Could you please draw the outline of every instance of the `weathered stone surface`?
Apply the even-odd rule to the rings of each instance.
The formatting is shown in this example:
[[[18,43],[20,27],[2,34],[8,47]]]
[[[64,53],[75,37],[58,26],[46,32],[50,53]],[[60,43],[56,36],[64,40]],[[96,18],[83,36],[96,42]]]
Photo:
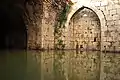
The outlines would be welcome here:
[[[94,43],[94,40],[96,36],[97,36],[96,40],[100,43],[101,43],[101,47],[100,45],[98,46],[103,48],[104,46],[109,47],[109,42],[106,41],[111,41],[115,42],[119,40],[120,34],[119,32],[120,26],[119,22],[120,18],[120,8],[119,1],[117,0],[107,0],[103,1],[97,0],[88,1],[86,0],[86,3],[83,2],[77,4],[82,5],[91,9],[95,12],[98,17],[96,19],[96,16],[90,13],[90,18],[87,18],[77,17],[76,20],[74,18],[74,23],[71,22],[73,22],[72,19],[69,21],[67,21],[71,23],[66,28],[64,28],[68,30],[63,30],[63,34],[64,34],[61,38],[63,39],[65,44],[66,44],[66,49],[75,49],[76,42],[74,41],[78,41],[78,43],[82,45],[87,46],[87,45],[97,47],[98,44]],[[54,27],[53,27],[56,22],[58,18],[58,16],[61,10],[63,9],[64,5],[65,2],[62,0],[61,1],[55,0],[59,6],[55,5],[53,1],[53,4],[52,5],[52,1],[43,1],[41,0],[41,2],[38,0],[39,1],[35,4],[37,5],[33,5],[34,2],[30,4],[30,1],[26,6],[29,13],[29,14],[27,17],[29,23],[27,24],[28,26],[28,47],[35,48],[39,45],[38,47],[47,49],[48,47],[52,49],[54,49],[55,40],[54,39]],[[74,6],[78,5],[76,4],[74,5],[73,5],[69,13],[70,14],[68,17],[72,16],[78,9]],[[117,44],[113,45],[117,47],[119,45]],[[83,27],[84,26],[89,26],[89,28]],[[82,13],[80,13],[80,15],[85,15]],[[87,44],[85,43],[89,41],[89,44]],[[110,50],[109,48],[106,49]],[[88,12],[84,13],[87,14],[87,13]],[[118,29],[118,31],[115,30]],[[115,33],[115,34],[113,33],[114,31]],[[108,43],[106,44],[103,43]],[[35,15],[34,13],[35,11]],[[98,22],[99,20],[99,24]],[[107,34],[106,32],[107,30]],[[96,35],[98,34],[98,36]],[[37,30],[39,31],[36,31]]]
[[[80,12],[75,14],[73,18],[73,25],[70,25],[70,26],[72,30],[69,30],[72,32],[68,32],[70,35],[73,34],[73,38],[72,36],[68,38],[72,40],[73,40],[74,44],[75,47],[77,43],[78,44],[80,49],[80,46],[84,48],[85,49],[89,48],[90,49],[97,49],[97,48],[99,44],[98,44],[100,40],[100,23],[98,18],[96,14],[90,10],[86,8],[82,10]],[[84,16],[85,15],[87,16]],[[71,22],[72,24],[72,21]]]
[[[113,15],[117,13],[117,10],[115,9],[111,10],[110,11],[110,15]]]

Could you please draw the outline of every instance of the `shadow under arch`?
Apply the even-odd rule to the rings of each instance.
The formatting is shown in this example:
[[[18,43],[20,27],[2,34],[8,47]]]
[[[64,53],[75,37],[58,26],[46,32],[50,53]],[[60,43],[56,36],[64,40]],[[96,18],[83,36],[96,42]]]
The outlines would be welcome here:
[[[6,9],[2,7],[0,7],[0,14],[1,12],[0,17],[0,23],[1,27],[0,32],[0,38],[1,36],[0,41],[0,48],[1,50],[8,49],[27,49],[27,31],[24,21],[22,17],[22,12],[23,14],[22,10],[17,7],[12,6],[10,10],[7,6]]]

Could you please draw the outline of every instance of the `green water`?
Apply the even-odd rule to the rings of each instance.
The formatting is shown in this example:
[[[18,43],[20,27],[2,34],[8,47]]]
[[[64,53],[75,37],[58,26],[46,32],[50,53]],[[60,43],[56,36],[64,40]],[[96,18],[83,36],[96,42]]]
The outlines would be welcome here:
[[[0,54],[0,80],[120,80],[120,54],[112,53],[90,52],[85,52],[67,51],[43,51],[45,52],[37,51],[1,51]]]

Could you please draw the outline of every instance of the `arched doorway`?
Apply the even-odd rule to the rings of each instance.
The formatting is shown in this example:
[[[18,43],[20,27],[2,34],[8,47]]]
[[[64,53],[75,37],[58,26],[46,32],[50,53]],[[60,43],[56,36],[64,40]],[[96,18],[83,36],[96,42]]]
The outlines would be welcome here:
[[[0,8],[0,14],[1,12],[0,17],[0,23],[1,27],[0,32],[0,38],[1,36],[0,40],[1,38],[0,43],[0,49],[26,49],[27,47],[27,32],[26,27],[22,18],[22,14],[20,13],[22,13],[20,9],[16,7],[12,6],[14,7],[9,10],[2,8]]]
[[[79,47],[77,48],[81,48],[85,50],[87,49],[88,50],[100,50],[101,44],[100,46],[101,40],[101,28],[100,21],[98,17],[94,11],[86,7],[82,7],[84,8],[80,8],[72,17],[70,21],[69,30],[70,28],[69,32],[70,30],[72,35],[71,36],[72,40],[71,43],[73,47],[74,48]]]

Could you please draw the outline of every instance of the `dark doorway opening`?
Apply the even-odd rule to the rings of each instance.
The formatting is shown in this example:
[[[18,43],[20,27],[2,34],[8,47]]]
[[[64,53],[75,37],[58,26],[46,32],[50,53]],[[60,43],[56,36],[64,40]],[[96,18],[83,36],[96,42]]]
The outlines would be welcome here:
[[[1,27],[0,32],[0,49],[26,49],[27,47],[27,32],[26,27],[23,20],[22,15],[23,12],[19,8],[13,7],[11,9],[7,8],[0,8],[0,27],[1,25],[0,29]]]

